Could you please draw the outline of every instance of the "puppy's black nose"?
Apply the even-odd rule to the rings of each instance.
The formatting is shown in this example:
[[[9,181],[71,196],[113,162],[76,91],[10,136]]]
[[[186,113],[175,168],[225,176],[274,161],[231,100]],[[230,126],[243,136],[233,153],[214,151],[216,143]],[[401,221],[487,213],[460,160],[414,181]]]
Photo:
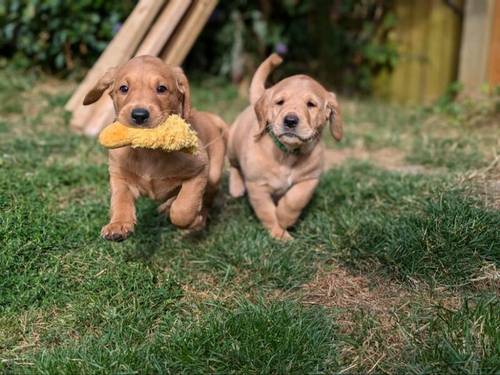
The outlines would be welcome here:
[[[294,128],[298,125],[299,121],[299,119],[297,115],[293,114],[289,114],[287,115],[286,115],[283,122],[284,122],[284,126],[289,129],[293,129]]]
[[[143,108],[136,108],[132,110],[131,115],[131,116],[133,120],[136,124],[141,124],[145,122],[149,117],[150,115],[148,110]]]

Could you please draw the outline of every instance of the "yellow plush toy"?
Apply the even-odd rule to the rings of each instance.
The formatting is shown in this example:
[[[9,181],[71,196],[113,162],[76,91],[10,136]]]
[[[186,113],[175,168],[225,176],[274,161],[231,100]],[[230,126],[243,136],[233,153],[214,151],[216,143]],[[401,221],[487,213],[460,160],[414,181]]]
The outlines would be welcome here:
[[[197,133],[178,115],[170,115],[164,123],[154,128],[148,129],[141,129],[129,127],[117,122],[112,123],[102,130],[99,136],[99,141],[105,148],[117,148],[127,146],[154,149],[161,149],[168,152],[176,151],[180,151],[192,154],[196,154],[198,143]]]

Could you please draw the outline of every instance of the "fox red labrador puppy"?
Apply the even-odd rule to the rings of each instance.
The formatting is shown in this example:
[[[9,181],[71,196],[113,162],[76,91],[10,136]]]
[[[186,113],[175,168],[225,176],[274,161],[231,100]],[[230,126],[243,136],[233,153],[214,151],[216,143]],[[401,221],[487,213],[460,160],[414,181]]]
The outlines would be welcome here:
[[[250,98],[252,106],[247,107],[237,118],[230,129],[228,148],[228,155],[231,166],[230,173],[230,194],[234,197],[242,196],[247,190],[250,202],[258,218],[274,238],[286,240],[292,238],[287,229],[295,223],[303,209],[310,200],[317,185],[323,169],[323,148],[321,137],[324,126],[328,123],[332,135],[338,142],[343,136],[343,126],[338,103],[335,94],[328,91],[319,83],[306,75],[297,75],[289,77],[266,89],[265,82],[270,72],[283,61],[278,55],[273,54],[260,65],[253,78],[250,89]]]
[[[109,150],[109,168],[111,191],[110,222],[102,228],[101,235],[108,240],[120,241],[125,239],[133,232],[136,222],[135,201],[138,196],[145,195],[161,203],[159,211],[169,215],[171,222],[179,228],[190,229],[201,229],[205,224],[208,207],[218,187],[221,178],[225,153],[225,142],[224,138],[227,126],[222,119],[211,113],[197,111],[191,108],[190,90],[188,81],[181,68],[169,66],[158,58],[150,56],[140,56],[132,59],[121,67],[110,69],[97,83],[84,98],[84,105],[96,102],[109,87],[114,106],[117,121],[133,127],[152,128],[164,122],[169,115],[178,114],[186,120],[199,135],[199,152],[194,155],[181,152],[166,152],[159,150],[126,147]]]

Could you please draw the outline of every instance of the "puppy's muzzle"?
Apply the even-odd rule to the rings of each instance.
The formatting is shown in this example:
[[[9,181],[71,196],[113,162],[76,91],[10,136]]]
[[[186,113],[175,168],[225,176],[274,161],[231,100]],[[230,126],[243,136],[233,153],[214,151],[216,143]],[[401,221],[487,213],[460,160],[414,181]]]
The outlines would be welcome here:
[[[148,110],[144,108],[134,108],[131,112],[131,117],[134,123],[138,125],[144,124],[149,118],[150,114]]]

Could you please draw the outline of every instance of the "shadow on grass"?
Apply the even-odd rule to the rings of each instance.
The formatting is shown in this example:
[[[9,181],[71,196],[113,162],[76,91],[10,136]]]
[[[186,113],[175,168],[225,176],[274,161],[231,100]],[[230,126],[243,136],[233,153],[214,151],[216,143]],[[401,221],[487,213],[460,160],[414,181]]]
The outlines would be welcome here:
[[[125,261],[139,261],[148,263],[160,248],[162,243],[162,232],[170,232],[176,229],[168,220],[166,216],[157,211],[158,204],[152,201],[144,199],[140,199],[136,202],[137,218],[137,223],[133,235],[125,241],[133,243],[131,250],[125,253]]]
[[[500,246],[500,212],[487,209],[474,199],[466,196],[457,188],[438,177],[402,175],[380,170],[366,164],[357,163],[331,172],[324,179],[313,206],[313,216],[319,216],[323,234],[331,231],[330,241],[322,241],[340,261],[358,270],[371,270],[378,265],[390,276],[405,280],[416,278],[432,283],[455,285],[468,282],[487,263],[499,264],[500,258],[497,250]],[[313,220],[309,219],[306,225],[310,227]]]

